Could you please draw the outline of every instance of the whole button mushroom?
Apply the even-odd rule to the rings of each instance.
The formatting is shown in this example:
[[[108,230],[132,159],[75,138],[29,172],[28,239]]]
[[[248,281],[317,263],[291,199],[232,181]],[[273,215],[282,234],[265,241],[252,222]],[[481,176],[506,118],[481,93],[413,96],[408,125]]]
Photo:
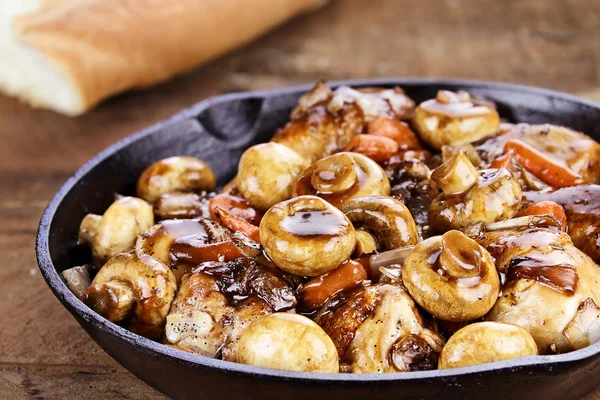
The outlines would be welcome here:
[[[177,288],[175,277],[169,268],[159,261],[145,254],[133,250],[127,253],[120,254],[110,259],[98,273],[92,282],[91,286],[85,290],[83,297],[86,304],[111,322],[120,323],[128,322],[128,329],[143,336],[153,339],[158,339],[162,334],[164,323]]]
[[[471,321],[486,315],[494,305],[498,297],[500,286],[500,281],[492,258],[488,252],[476,242],[459,231],[449,231],[443,235],[430,238],[417,245],[407,258],[402,269],[402,281],[415,301],[428,312],[438,318],[446,321],[459,322]]]
[[[314,277],[330,271],[349,258],[354,249],[356,241],[356,234],[352,224],[342,212],[321,198],[314,196],[301,196],[277,204],[267,211],[261,221],[260,228],[260,240],[267,254],[280,269],[296,275]]]
[[[176,156],[163,159],[154,163],[144,170],[140,176],[137,183],[137,196],[153,204],[157,200],[164,194],[180,192],[190,192],[211,191],[215,189],[216,185],[215,177],[212,170],[205,162],[194,157],[186,156]]]
[[[361,235],[368,234],[374,239],[376,244],[375,249],[379,251],[393,250],[398,248],[417,244],[418,240],[418,232],[415,222],[406,206],[399,201],[391,197],[383,196],[366,196],[368,197],[354,198],[342,204],[341,209],[352,223],[355,228]],[[357,243],[363,243],[364,237],[357,236]],[[371,253],[367,251],[362,251],[365,253]]]
[[[137,237],[151,227],[154,223],[154,218],[152,207],[142,199],[124,196],[117,199],[105,212],[102,216],[89,214],[82,220],[79,233],[79,243],[91,245],[93,259],[96,266],[100,267],[107,261],[118,254],[131,250],[135,245]]]
[[[469,93],[463,91],[455,92],[442,90],[438,92],[436,98],[424,102],[419,105],[413,118],[412,123],[422,139],[432,147],[439,150],[445,145],[459,145],[473,142],[496,133],[500,125],[500,117],[495,108],[488,104],[477,105],[473,102]]]
[[[491,223],[511,218],[518,212],[522,198],[522,191],[518,180],[505,168],[477,171],[463,151],[461,151],[432,172],[431,179],[444,191],[433,200],[429,207],[428,222],[438,233],[453,229],[459,229],[477,223]]]
[[[443,348],[437,368],[443,369],[464,367],[529,356],[538,355],[537,345],[529,332],[519,326],[495,322],[478,322],[467,326],[454,333]]]
[[[293,183],[302,172],[309,165],[307,161],[291,149],[281,144],[271,142],[252,146],[244,152],[240,160],[236,180],[238,188],[241,194],[252,206],[261,210],[266,210],[275,204],[288,199],[292,197]]]
[[[296,371],[338,373],[339,369],[338,353],[331,339],[316,323],[301,315],[289,313],[274,313],[260,318],[250,324],[240,335],[237,352],[237,362],[261,367]]]
[[[375,195],[390,196],[390,186],[389,181],[384,171],[376,162],[361,154],[349,152],[341,152],[322,159],[314,163],[302,173],[295,185],[294,196],[307,195],[316,195],[326,200],[335,206],[340,207],[344,202],[354,198]]]

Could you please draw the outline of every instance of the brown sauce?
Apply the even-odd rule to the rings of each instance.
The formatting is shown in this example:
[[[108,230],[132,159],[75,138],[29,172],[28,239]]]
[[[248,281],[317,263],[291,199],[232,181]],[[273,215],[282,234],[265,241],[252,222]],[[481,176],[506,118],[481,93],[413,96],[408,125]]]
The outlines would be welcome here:
[[[557,264],[552,261],[552,252],[545,257],[538,255],[534,257],[526,256],[519,256],[515,257],[511,260],[507,274],[507,280],[522,279],[529,279],[534,280],[559,292],[568,295],[573,295],[577,287],[578,279],[578,275],[576,270],[572,265],[566,264]]]

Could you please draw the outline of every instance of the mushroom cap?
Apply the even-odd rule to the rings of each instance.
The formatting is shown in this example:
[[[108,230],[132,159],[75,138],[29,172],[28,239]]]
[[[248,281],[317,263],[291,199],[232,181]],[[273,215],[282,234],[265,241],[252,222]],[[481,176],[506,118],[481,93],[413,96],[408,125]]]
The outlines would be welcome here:
[[[97,312],[115,322],[121,322],[133,314],[129,322],[129,330],[152,339],[161,337],[165,320],[177,288],[175,277],[169,268],[159,261],[145,254],[133,250],[127,253],[120,254],[110,259],[98,273],[92,282],[91,286],[84,292],[84,302]],[[123,304],[122,299],[127,300]]]
[[[509,324],[494,322],[478,322],[467,326],[454,333],[443,348],[439,361],[438,367],[442,369],[463,367],[482,364],[528,356],[538,355],[536,343],[530,333],[521,327]]]
[[[362,229],[367,231],[375,237],[377,242],[383,250],[390,250],[411,245],[417,244],[418,240],[418,233],[416,225],[408,208],[401,202],[391,197],[385,196],[365,196],[367,197],[353,198],[345,202],[341,207],[341,209],[352,223],[356,229]]]
[[[474,186],[462,195],[454,196],[448,196],[442,193],[431,202],[429,209],[429,224],[438,231],[442,232],[453,229],[459,229],[477,223],[491,223],[512,218],[518,211],[521,203],[522,195],[521,187],[517,179],[505,168],[483,170],[479,171],[479,178]]]
[[[354,198],[372,195],[379,195],[390,196],[390,183],[383,169],[373,160],[359,153],[341,152],[319,160],[314,163],[301,174],[294,187],[294,196],[307,195],[316,195],[326,200],[335,206],[340,207],[344,202]]]
[[[162,194],[178,192],[187,192],[210,191],[214,190],[216,186],[216,182],[214,174],[211,168],[203,161],[194,157],[188,156],[176,156],[163,159],[156,162],[145,169],[140,176],[137,183],[137,196],[153,204]]]
[[[153,226],[137,238],[135,248],[141,252],[147,254],[160,261],[166,265],[170,264],[172,260],[170,252],[170,248],[174,241],[178,238],[195,234],[202,233],[206,234],[206,231],[199,219],[183,219],[181,220],[165,220],[160,223]]]
[[[301,196],[277,204],[267,211],[261,221],[260,228],[260,239],[266,253],[277,266],[287,272],[301,276],[317,276],[325,273],[333,269],[351,256],[356,242],[356,234],[352,224],[342,212],[321,198],[314,196]]]
[[[92,242],[92,254],[94,262],[97,267],[101,267],[106,261],[120,253],[126,252],[132,249],[135,245],[136,240],[138,236],[151,227],[154,223],[154,217],[152,208],[148,203],[141,199],[134,197],[120,197],[106,210],[98,226]]]
[[[339,369],[339,363],[336,349],[331,339],[316,323],[301,315],[289,313],[274,313],[260,318],[251,323],[240,335],[237,352],[237,362],[268,368],[291,370],[296,371],[337,373]]]
[[[416,246],[405,261],[402,271],[403,283],[415,301],[427,311],[439,319],[456,322],[470,321],[484,316],[494,305],[498,297],[500,286],[499,277],[490,254],[473,240],[458,231],[450,231],[442,236],[435,236],[424,241]]]
[[[238,188],[243,197],[254,207],[262,210],[266,210],[277,203],[292,198],[293,183],[304,169],[308,167],[308,161],[286,146],[272,142],[252,146],[244,152],[240,160],[236,180]]]
[[[473,142],[496,133],[500,125],[500,118],[498,112],[492,107],[488,105],[474,105],[469,95],[465,92],[454,93],[446,91],[440,91],[435,99],[427,100],[419,105],[413,118],[412,123],[422,139],[432,147],[438,150],[445,145],[458,145]]]

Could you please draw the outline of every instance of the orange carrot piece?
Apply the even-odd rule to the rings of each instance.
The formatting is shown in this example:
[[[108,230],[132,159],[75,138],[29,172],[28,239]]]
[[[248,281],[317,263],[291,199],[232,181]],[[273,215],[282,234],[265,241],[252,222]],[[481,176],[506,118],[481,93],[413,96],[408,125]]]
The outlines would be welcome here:
[[[560,205],[552,201],[541,201],[530,206],[518,215],[520,216],[541,215],[549,215],[554,217],[560,224],[561,230],[565,231],[567,226],[567,218],[563,207]]]
[[[512,150],[514,151],[516,160],[527,170],[541,180],[553,187],[558,188],[580,185],[585,183],[581,176],[569,168],[558,163],[536,149],[520,140],[512,139],[505,144],[504,150],[505,154]]]
[[[490,164],[490,168],[495,169],[504,168],[510,170],[511,170],[513,159],[514,161],[515,155],[515,153],[512,149],[501,156],[497,158]]]
[[[220,223],[224,226],[233,231],[238,231],[244,234],[256,242],[260,243],[259,232],[259,228],[244,219],[239,217],[235,215],[231,212],[225,209],[216,206],[214,217],[216,221]]]
[[[382,162],[387,160],[398,151],[398,144],[392,139],[382,136],[360,134],[352,138],[344,150],[347,151],[359,153],[368,157],[377,162]]]
[[[217,220],[216,215],[216,209],[219,208],[229,211],[236,216],[245,220],[254,225],[258,226],[263,215],[263,213],[253,208],[248,201],[241,197],[231,195],[231,194],[222,193],[212,198],[209,202],[209,210],[211,217],[215,220]]]
[[[396,141],[400,150],[419,150],[423,148],[415,134],[406,123],[393,119],[381,116],[368,124],[367,133],[373,135],[387,137]]]

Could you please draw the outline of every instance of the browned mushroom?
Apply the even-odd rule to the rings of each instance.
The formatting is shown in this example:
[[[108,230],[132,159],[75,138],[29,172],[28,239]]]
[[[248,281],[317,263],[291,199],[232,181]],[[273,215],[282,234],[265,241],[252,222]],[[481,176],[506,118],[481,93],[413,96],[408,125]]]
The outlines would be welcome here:
[[[170,307],[177,288],[174,276],[170,269],[161,262],[145,254],[133,250],[127,253],[120,254],[110,259],[97,274],[91,285],[84,293],[84,302],[111,322],[125,323],[129,330],[152,339],[157,339],[162,335],[165,319]]]
[[[321,198],[313,196],[300,196],[273,206],[263,217],[260,226],[260,239],[266,253],[275,264],[284,271],[301,276],[318,276],[335,268],[352,254],[356,241],[356,235],[352,224],[342,212]]]
[[[154,224],[154,217],[151,206],[143,200],[133,197],[119,196],[102,216],[88,214],[83,220],[80,226],[79,237],[79,242],[91,245],[94,263],[98,268],[111,258],[120,253],[130,251],[134,246],[138,235],[144,232]]]
[[[388,196],[390,192],[389,182],[382,168],[375,162],[369,158],[357,153],[342,152],[322,159],[314,163],[302,173],[295,185],[293,196],[308,195],[316,195],[326,200],[338,208],[345,202],[353,198],[374,195],[381,195]]]
[[[402,276],[404,284],[415,301],[427,311],[439,319],[456,322],[471,321],[486,315],[496,302],[500,288],[500,281],[492,258],[486,250],[461,232],[453,230],[446,233],[442,236],[433,237],[424,241],[415,247],[406,260],[402,269]]]
[[[297,178],[308,165],[307,161],[288,147],[277,143],[265,143],[250,147],[243,154],[240,160],[236,180],[238,189],[243,197],[254,207],[260,210],[266,210],[275,204],[288,199],[292,196],[293,184]]]
[[[475,223],[487,223],[500,221],[508,219],[515,215],[519,208],[522,197],[521,187],[517,179],[505,168],[484,170],[477,172],[464,152],[460,152],[432,172],[432,179],[444,192],[433,200],[429,207],[429,223],[438,233],[453,229],[459,229]]]
[[[162,195],[167,193],[182,192],[190,192],[211,191],[215,189],[216,185],[215,177],[210,167],[203,161],[193,157],[187,156],[177,156],[160,160],[151,165],[143,171],[138,180],[137,187],[137,195],[147,201],[153,203]]]
[[[438,92],[436,98],[423,102],[418,106],[412,122],[420,137],[432,147],[439,150],[444,145],[458,145],[473,142],[496,133],[500,124],[500,118],[498,112],[489,104],[475,104],[469,93],[462,91],[456,93],[443,90]]]
[[[538,355],[538,350],[534,340],[527,330],[515,325],[493,322],[478,322],[462,328],[452,335],[444,347],[440,356],[439,363],[439,369],[464,367],[534,355]]]

